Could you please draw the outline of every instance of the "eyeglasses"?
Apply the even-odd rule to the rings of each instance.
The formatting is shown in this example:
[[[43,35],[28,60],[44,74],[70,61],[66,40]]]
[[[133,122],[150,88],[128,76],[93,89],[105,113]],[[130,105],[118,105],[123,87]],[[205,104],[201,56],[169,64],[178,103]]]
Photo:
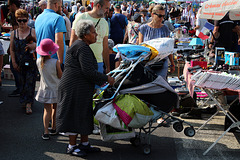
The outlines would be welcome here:
[[[17,19],[17,20],[19,23],[24,22],[25,23],[29,20],[25,19]]]
[[[164,15],[160,15],[162,14],[153,13],[156,15],[160,18],[164,18],[166,16]]]

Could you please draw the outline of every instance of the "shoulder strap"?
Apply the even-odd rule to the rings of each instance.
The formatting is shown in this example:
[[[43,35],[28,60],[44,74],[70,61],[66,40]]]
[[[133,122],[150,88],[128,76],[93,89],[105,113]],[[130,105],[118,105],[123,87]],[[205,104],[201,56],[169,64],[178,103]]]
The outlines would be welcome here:
[[[96,24],[95,27],[96,28],[97,27],[101,19],[101,17]]]
[[[136,34],[138,37],[138,34],[136,30],[134,28],[132,24],[131,25],[131,26],[133,30]]]
[[[16,38],[16,30],[18,29],[14,30],[14,38]]]
[[[29,36],[31,36],[32,28],[31,26]]]

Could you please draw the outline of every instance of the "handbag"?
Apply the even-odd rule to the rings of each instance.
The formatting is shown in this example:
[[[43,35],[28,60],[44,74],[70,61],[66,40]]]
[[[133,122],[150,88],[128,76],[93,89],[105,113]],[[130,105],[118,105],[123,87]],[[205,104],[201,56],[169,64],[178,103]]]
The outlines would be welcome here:
[[[28,69],[33,66],[35,62],[31,56],[26,56],[26,54],[31,54],[28,52],[29,53],[25,52],[23,56],[20,56],[19,66],[21,70],[25,70]]]

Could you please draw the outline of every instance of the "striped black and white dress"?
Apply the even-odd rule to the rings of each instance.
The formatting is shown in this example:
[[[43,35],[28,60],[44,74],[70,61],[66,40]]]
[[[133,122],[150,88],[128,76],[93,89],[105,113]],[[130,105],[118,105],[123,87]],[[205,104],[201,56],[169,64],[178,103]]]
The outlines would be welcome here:
[[[100,85],[107,81],[107,76],[97,71],[98,67],[96,59],[90,47],[85,42],[81,40],[76,40],[72,45],[67,52],[65,63],[65,66],[62,78],[61,78],[58,90],[58,102],[56,123],[58,132],[69,132],[78,133],[84,135],[88,135],[92,133],[93,127],[93,115],[92,98],[94,90],[95,84]]]

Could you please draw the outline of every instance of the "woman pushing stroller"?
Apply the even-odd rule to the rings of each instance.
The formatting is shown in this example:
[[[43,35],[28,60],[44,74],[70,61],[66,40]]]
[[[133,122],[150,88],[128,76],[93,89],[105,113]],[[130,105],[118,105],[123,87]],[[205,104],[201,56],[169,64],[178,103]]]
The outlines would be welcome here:
[[[101,73],[97,71],[97,62],[95,57],[89,45],[96,42],[97,34],[93,22],[89,20],[82,20],[78,22],[75,32],[78,38],[72,45],[67,52],[64,72],[59,84],[58,95],[57,122],[57,132],[65,132],[65,135],[69,135],[69,144],[66,153],[72,155],[81,157],[85,156],[90,152],[98,152],[101,150],[97,147],[93,147],[89,144],[88,137],[93,131],[93,115],[92,98],[94,91],[95,84],[100,86],[107,82],[109,82],[112,86],[114,82],[114,78]],[[79,133],[81,136],[81,143],[76,146],[77,136]]]

